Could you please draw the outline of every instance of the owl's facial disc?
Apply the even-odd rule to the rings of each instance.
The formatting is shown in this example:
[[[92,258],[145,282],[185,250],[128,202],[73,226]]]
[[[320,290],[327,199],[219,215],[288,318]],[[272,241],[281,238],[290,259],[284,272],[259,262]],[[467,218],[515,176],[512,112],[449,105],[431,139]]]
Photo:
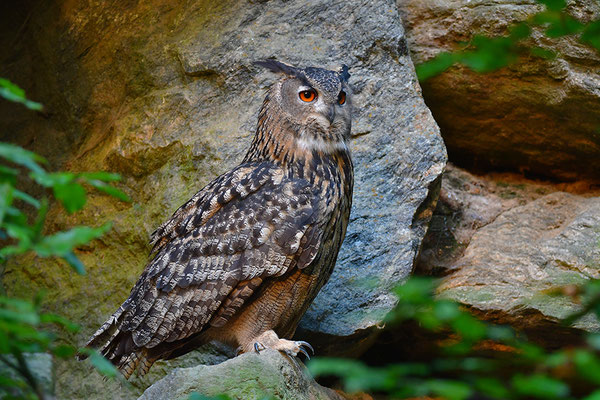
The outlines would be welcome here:
[[[302,85],[298,87],[298,97],[300,101],[300,105],[303,106],[308,107],[307,112],[307,119],[313,119],[322,126],[322,128],[327,129],[333,122],[335,118],[335,106],[326,102],[325,100],[325,96],[321,96],[315,89],[308,86]]]

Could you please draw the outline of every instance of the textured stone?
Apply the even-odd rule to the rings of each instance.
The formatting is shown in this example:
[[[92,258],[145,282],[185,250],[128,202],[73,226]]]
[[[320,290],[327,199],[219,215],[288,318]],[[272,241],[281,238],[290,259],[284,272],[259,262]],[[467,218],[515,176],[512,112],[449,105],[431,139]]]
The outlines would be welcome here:
[[[540,29],[535,29],[529,44],[556,52],[557,58],[550,60],[524,56],[514,65],[489,74],[478,74],[462,67],[451,68],[439,76],[423,83],[423,93],[427,103],[440,126],[451,160],[465,168],[483,170],[511,170],[556,179],[572,181],[581,179],[600,180],[600,135],[598,130],[600,125],[600,52],[569,37],[549,40]],[[535,1],[505,0],[443,0],[437,1],[397,0],[407,31],[408,44],[415,63],[426,61],[441,52],[458,49],[458,42],[468,41],[477,33],[493,36],[505,35],[510,25],[524,20],[544,8]],[[594,0],[570,1],[568,11],[584,23],[600,17],[600,3]]]
[[[46,400],[50,400],[54,399],[54,391],[55,387],[52,355],[45,353],[24,353],[23,355],[29,371],[32,375],[40,390],[46,396]],[[2,362],[0,362],[0,375],[4,378],[8,378],[25,383],[22,377]],[[27,398],[21,391],[14,387],[9,390],[4,387],[0,387],[0,398]],[[4,355],[11,363],[16,363],[16,359],[11,355]],[[28,389],[30,388],[26,385]]]
[[[206,366],[202,365],[189,368],[176,368],[165,377],[148,388],[138,400],[184,400],[193,392],[208,396],[215,396],[223,393],[235,400],[248,400],[270,398],[285,400],[342,400],[346,398],[333,390],[323,387],[316,383],[301,363],[288,357],[277,351],[268,349],[260,353],[248,353],[214,366]]]
[[[345,63],[350,67],[356,107],[351,148],[355,159],[356,181],[353,212],[347,236],[334,276],[302,322],[303,334],[322,345],[318,354],[349,352],[357,354],[373,339],[373,328],[395,302],[386,291],[409,275],[434,204],[446,154],[438,129],[420,95],[396,6],[392,1],[328,1],[288,2],[198,1],[190,3],[154,0],[118,3],[94,2],[40,3],[20,13],[21,19],[4,26],[23,26],[18,35],[0,35],[4,48],[14,49],[4,74],[25,88],[30,97],[47,105],[47,115],[34,116],[2,112],[5,140],[14,140],[48,157],[53,169],[116,171],[124,176],[121,188],[134,199],[127,205],[101,195],[91,195],[86,210],[69,216],[55,206],[49,214],[50,230],[81,224],[97,225],[112,220],[115,227],[102,239],[77,252],[89,270],[86,277],[75,276],[62,262],[24,257],[9,264],[2,281],[10,295],[28,296],[42,288],[49,288],[45,300],[48,308],[81,324],[82,330],[71,338],[80,345],[126,297],[148,259],[148,235],[180,205],[201,187],[240,161],[250,141],[265,90],[276,78],[251,62],[273,56],[292,63],[332,67]],[[57,395],[62,398],[130,398],[167,370],[154,367],[149,377],[123,386],[103,380],[79,363],[58,361]],[[188,363],[205,356],[192,355]]]
[[[600,277],[600,198],[597,192],[578,194],[556,191],[561,189],[575,192],[585,190],[582,186],[535,183],[509,174],[476,177],[454,167],[449,167],[445,175],[439,203],[419,261],[419,270],[446,275],[440,290],[441,295],[461,302],[483,318],[502,323],[509,323],[532,334],[535,339],[554,346],[578,334],[557,325],[558,320],[577,310],[579,306],[568,297],[552,295],[564,286],[581,283],[588,279]],[[600,324],[594,318],[586,317],[575,324],[576,329],[599,330]]]

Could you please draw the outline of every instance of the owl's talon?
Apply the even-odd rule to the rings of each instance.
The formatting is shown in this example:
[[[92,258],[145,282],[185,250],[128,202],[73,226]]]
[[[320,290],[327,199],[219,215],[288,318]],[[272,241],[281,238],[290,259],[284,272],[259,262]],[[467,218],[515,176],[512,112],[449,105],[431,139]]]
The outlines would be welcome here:
[[[306,359],[309,360],[310,360],[310,357],[307,351],[302,347],[300,347],[299,352],[300,352],[305,355]]]
[[[255,349],[256,353],[260,353],[260,351],[265,350],[266,347],[261,343],[257,342],[255,342],[254,345],[254,351]]]
[[[296,341],[296,344],[302,349],[303,346],[306,347],[311,350],[311,352],[314,356],[315,352],[313,348],[308,342],[304,341]],[[310,357],[306,356],[310,359]]]

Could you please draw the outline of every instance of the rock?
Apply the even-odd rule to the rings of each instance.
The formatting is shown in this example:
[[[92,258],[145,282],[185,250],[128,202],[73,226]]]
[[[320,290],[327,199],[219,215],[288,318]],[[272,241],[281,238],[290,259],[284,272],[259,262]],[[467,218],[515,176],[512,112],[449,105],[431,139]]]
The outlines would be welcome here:
[[[581,191],[587,189],[580,186],[536,183],[509,174],[476,177],[450,165],[446,173],[439,204],[419,262],[420,270],[446,275],[439,290],[441,296],[461,302],[482,318],[500,323],[507,323],[527,332],[533,339],[552,346],[570,341],[578,334],[576,330],[562,327],[556,322],[578,310],[580,306],[567,297],[554,295],[563,286],[581,283],[588,279],[600,277],[600,197],[598,191],[581,194],[567,193],[559,190]],[[575,323],[574,328],[597,332],[600,322],[589,316]]]
[[[569,37],[550,39],[536,28],[529,44],[556,52],[557,58],[550,60],[523,56],[517,63],[493,73],[479,74],[462,67],[451,68],[439,76],[422,83],[424,97],[441,129],[451,160],[464,167],[481,171],[498,170],[510,170],[565,181],[588,179],[596,182],[600,181],[600,137],[598,133],[600,115],[597,111],[600,103],[600,52]],[[456,49],[459,41],[469,41],[475,33],[495,36],[506,35],[508,26],[524,20],[543,9],[536,1],[496,0],[443,0],[439,1],[397,0],[407,31],[408,44],[415,63],[421,63],[442,52]],[[592,0],[569,2],[568,12],[584,22],[600,18],[600,3]]]
[[[148,234],[207,182],[239,163],[250,142],[265,89],[276,79],[273,75],[253,65],[253,61],[273,56],[292,63],[333,67],[343,63],[350,65],[357,106],[351,145],[355,161],[356,179],[353,214],[335,274],[302,323],[303,333],[320,345],[319,354],[359,353],[374,338],[375,327],[395,302],[386,291],[409,275],[436,200],[439,179],[447,156],[436,124],[422,100],[395,3],[382,1],[236,2],[197,1],[192,4],[153,0],[147,2],[42,4],[21,11],[19,23],[10,22],[9,26],[23,26],[18,36],[11,34],[0,39],[13,53],[4,75],[24,87],[31,98],[46,104],[47,115],[24,118],[22,114],[2,113],[3,122],[13,130],[6,139],[23,144],[49,158],[53,169],[114,171],[124,176],[121,186],[133,199],[128,205],[98,194],[90,195],[86,210],[69,216],[55,206],[49,214],[49,231],[81,224],[97,225],[114,220],[112,232],[76,253],[87,266],[88,276],[77,276],[60,261],[25,256],[8,264],[2,281],[9,295],[27,296],[47,287],[45,301],[49,310],[64,315],[83,327],[71,340],[81,345],[126,297],[148,259]],[[103,382],[101,377],[73,361],[57,364],[57,394],[62,398],[131,398],[158,376],[133,381],[133,387]],[[369,286],[374,277],[380,285]],[[8,12],[1,18],[12,19]]]
[[[46,353],[24,353],[23,355],[28,368],[41,391],[45,395],[47,400],[54,399],[54,372],[52,356]],[[0,362],[0,376],[3,378],[12,379],[23,383],[27,387],[21,376],[2,362]],[[0,389],[0,398],[29,398],[14,386],[10,391],[3,385]],[[16,362],[16,359],[11,355],[2,355],[12,362]]]
[[[170,400],[187,399],[192,392],[207,396],[227,395],[232,399],[246,400],[270,398],[296,400],[342,400],[348,398],[337,392],[319,385],[310,375],[302,363],[295,359],[290,358],[275,350],[267,349],[259,354],[255,353],[246,353],[215,366],[207,366],[201,365],[190,368],[177,368],[162,379],[146,389],[138,400]]]

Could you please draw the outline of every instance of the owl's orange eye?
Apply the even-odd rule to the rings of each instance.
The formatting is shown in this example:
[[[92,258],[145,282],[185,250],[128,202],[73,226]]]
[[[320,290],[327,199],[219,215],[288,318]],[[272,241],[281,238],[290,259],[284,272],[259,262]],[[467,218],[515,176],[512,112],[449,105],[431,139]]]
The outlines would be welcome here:
[[[342,105],[346,102],[346,93],[343,91],[342,90],[339,94],[338,98],[338,102],[341,106]]]
[[[299,94],[300,99],[305,102],[311,102],[316,99],[316,95],[315,91],[311,90],[303,90],[305,91],[301,91]]]

